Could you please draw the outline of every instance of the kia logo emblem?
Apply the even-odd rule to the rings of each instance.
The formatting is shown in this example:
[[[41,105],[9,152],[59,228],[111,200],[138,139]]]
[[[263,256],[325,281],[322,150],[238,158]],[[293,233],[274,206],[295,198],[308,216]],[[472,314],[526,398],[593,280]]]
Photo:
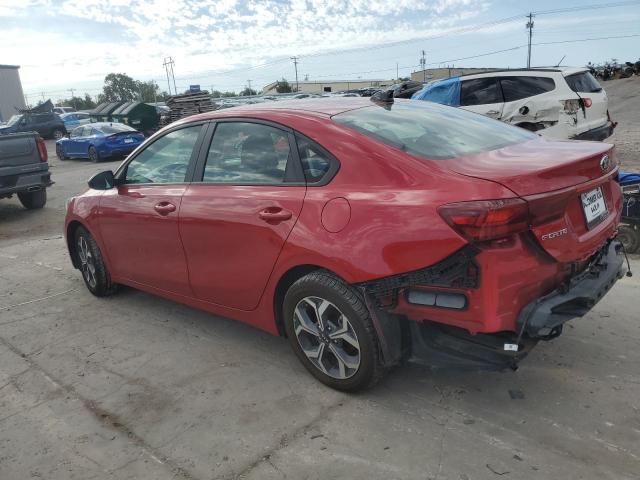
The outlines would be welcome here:
[[[610,160],[608,155],[604,155],[601,160],[600,162],[600,166],[602,171],[607,171],[610,165]]]

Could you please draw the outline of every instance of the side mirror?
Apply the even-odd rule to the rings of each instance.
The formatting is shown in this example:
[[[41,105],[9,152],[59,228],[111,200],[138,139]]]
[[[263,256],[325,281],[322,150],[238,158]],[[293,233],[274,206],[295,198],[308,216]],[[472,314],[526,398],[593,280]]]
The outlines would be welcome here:
[[[88,180],[88,184],[89,188],[97,190],[107,190],[115,187],[116,183],[113,172],[111,170],[107,170],[96,174]]]

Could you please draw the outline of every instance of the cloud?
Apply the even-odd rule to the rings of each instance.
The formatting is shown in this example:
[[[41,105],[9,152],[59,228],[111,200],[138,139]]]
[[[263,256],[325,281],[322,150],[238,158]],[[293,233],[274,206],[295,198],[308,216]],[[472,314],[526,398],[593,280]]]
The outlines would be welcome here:
[[[115,69],[138,77],[163,78],[162,59],[167,56],[173,56],[181,76],[208,70],[223,70],[240,66],[249,66],[292,55],[308,55],[322,51],[341,49],[421,37],[440,32],[485,11],[489,6],[482,0],[244,0],[112,0],[108,1],[96,0],[24,0],[10,8],[0,5],[0,18],[26,16],[47,27],[32,30],[28,21],[14,22],[10,28],[0,30],[0,42],[9,47],[10,56],[2,61],[23,64],[22,76],[25,84],[37,83],[43,69],[47,69],[47,76],[65,81],[98,79]],[[68,30],[56,27],[61,24],[78,26]]]

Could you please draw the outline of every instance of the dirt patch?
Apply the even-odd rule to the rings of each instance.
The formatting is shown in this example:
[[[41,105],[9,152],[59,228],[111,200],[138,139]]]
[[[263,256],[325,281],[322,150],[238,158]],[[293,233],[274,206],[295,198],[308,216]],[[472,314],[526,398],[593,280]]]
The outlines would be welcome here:
[[[613,121],[619,122],[613,135],[607,141],[616,144],[618,154],[624,170],[640,172],[640,77],[636,76],[630,78],[601,82],[609,98],[609,110]]]

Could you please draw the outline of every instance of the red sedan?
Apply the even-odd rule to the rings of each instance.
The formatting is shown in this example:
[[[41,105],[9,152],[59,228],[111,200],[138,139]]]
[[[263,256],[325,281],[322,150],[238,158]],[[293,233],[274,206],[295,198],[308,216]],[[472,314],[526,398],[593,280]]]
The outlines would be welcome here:
[[[388,367],[409,358],[433,364],[514,367],[536,342],[558,336],[567,320],[584,315],[625,272],[619,243],[614,240],[621,211],[621,193],[617,181],[618,167],[612,146],[604,143],[547,141],[531,133],[476,114],[426,102],[341,98],[268,103],[197,115],[168,126],[141,145],[116,170],[99,173],[89,181],[89,191],[69,201],[65,229],[71,259],[94,296],[112,295],[120,283],[250,324],[276,335],[286,336],[305,367],[323,383],[342,390],[356,390],[374,384]]]

